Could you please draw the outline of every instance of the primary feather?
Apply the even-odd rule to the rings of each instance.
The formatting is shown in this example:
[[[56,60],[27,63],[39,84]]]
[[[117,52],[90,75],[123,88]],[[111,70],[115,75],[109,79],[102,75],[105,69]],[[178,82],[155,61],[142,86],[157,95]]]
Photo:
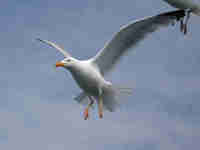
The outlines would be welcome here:
[[[180,9],[186,9],[184,10],[189,9],[195,14],[198,15],[200,15],[200,4],[199,0],[163,0],[172,6]]]

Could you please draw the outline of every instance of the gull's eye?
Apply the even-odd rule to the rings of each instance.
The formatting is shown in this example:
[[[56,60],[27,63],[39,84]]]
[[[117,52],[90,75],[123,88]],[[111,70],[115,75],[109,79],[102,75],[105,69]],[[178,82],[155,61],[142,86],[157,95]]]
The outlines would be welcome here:
[[[68,62],[69,62],[72,60],[70,59],[65,60]]]

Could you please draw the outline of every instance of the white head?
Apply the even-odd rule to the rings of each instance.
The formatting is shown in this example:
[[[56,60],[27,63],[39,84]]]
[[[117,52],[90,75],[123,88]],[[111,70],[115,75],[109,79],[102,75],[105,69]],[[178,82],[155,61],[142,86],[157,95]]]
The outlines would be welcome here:
[[[63,61],[56,62],[56,67],[63,67],[67,69],[71,70],[71,69],[76,67],[79,61],[76,59],[72,57],[71,56],[69,53],[59,46],[52,42],[45,40],[43,40],[39,38],[37,38],[37,40],[50,46],[57,49],[59,51],[64,55],[65,59],[61,60]]]
[[[61,61],[56,62],[56,67],[63,67],[70,70],[75,67],[78,62],[79,61],[72,57],[68,57],[66,58]]]

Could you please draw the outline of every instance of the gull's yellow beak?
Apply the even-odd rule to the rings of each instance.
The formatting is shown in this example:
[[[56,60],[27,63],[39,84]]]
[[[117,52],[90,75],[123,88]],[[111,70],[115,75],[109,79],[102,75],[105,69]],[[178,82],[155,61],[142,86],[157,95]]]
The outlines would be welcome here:
[[[64,63],[62,62],[56,62],[56,67],[64,67]]]

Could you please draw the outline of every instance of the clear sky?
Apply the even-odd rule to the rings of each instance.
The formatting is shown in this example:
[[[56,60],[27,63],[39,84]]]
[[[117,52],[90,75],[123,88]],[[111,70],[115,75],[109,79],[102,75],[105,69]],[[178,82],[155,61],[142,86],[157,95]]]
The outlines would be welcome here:
[[[113,73],[105,78],[115,83],[134,87],[133,95],[122,99],[124,104],[121,109],[114,113],[105,112],[103,119],[99,121],[96,110],[92,111],[91,118],[84,122],[82,114],[84,109],[72,99],[80,90],[68,72],[62,68],[54,69],[55,62],[62,59],[62,55],[55,50],[34,40],[38,37],[56,42],[62,46],[77,58],[86,59],[96,54],[103,46],[105,42],[111,38],[114,32],[118,31],[120,26],[139,18],[156,14],[173,9],[161,0],[100,0],[62,0],[58,1],[52,0],[35,0],[25,1],[7,0],[0,4],[1,13],[0,34],[0,66],[1,70],[0,75],[0,150],[65,150],[70,149],[93,150],[122,150],[180,150],[197,149],[200,145],[200,100],[200,45],[199,41],[200,29],[200,17],[192,16],[189,25],[189,34],[185,37],[179,30],[179,26],[165,28],[151,35],[137,46],[135,51],[126,56],[116,68]]]

